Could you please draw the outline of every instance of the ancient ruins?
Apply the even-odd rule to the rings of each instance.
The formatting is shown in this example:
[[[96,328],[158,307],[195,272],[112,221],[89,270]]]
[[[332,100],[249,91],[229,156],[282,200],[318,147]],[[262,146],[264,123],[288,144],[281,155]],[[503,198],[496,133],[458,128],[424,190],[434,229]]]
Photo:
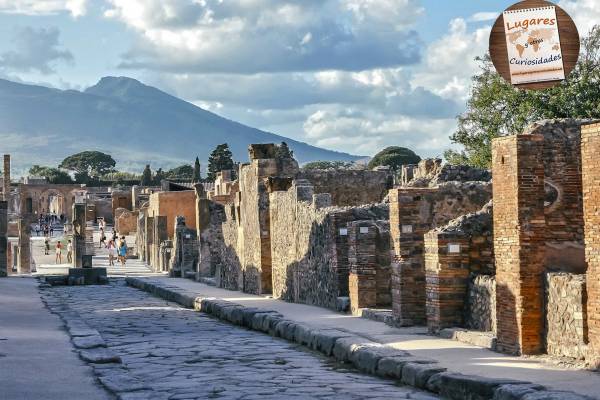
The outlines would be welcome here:
[[[220,171],[214,185],[165,182],[159,187],[133,187],[126,190],[94,189],[79,185],[51,185],[40,182],[9,184],[10,159],[6,156],[0,217],[0,274],[23,273],[30,268],[27,224],[35,214],[48,210],[64,215],[68,224],[81,226],[99,218],[113,222],[120,234],[135,235],[134,253],[156,272],[207,282],[222,288],[302,303],[381,320],[396,327],[423,325],[433,334],[457,329],[493,338],[491,347],[512,354],[542,354],[584,360],[596,366],[600,361],[600,313],[599,298],[600,248],[600,164],[595,157],[600,151],[600,125],[594,121],[555,120],[538,122],[521,134],[494,139],[492,171],[443,164],[441,160],[423,160],[417,165],[405,165],[396,180],[387,169],[304,170],[293,158],[280,158],[276,144],[256,144],[249,147],[249,161],[234,171]],[[74,265],[79,265],[86,247],[77,247]]]

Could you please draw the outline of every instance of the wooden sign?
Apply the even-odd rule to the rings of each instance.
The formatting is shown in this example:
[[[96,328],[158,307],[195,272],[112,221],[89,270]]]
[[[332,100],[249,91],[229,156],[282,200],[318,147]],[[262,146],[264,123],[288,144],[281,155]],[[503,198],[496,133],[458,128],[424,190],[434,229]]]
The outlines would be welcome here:
[[[501,76],[516,87],[524,89],[545,89],[559,84],[574,68],[578,60],[580,48],[580,40],[577,28],[570,16],[561,8],[548,1],[540,0],[524,0],[510,7],[497,19],[492,29],[490,40],[490,53],[492,61],[496,69]]]

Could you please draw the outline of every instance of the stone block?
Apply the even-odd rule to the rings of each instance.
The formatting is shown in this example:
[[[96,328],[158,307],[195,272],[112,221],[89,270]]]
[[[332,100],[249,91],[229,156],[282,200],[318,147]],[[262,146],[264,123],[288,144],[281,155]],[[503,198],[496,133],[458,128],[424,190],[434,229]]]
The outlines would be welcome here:
[[[499,379],[453,373],[441,373],[440,395],[445,398],[460,400],[485,400],[493,398],[495,390],[501,385],[514,384],[525,384],[530,382],[507,379]]]
[[[105,342],[100,335],[92,335],[94,336],[73,337],[72,341],[75,347],[81,349],[89,349],[101,347],[107,347]]]
[[[540,385],[530,384],[509,384],[507,385],[502,385],[495,389],[493,400],[518,400],[522,399],[525,395],[537,393],[539,391],[544,390],[544,387]]]
[[[91,363],[103,364],[112,363],[121,363],[121,358],[112,351],[108,349],[104,348],[93,348],[93,349],[80,350],[80,357],[85,361]]]
[[[428,380],[433,376],[444,372],[447,370],[441,367],[437,364],[423,364],[408,362],[403,367],[401,381],[404,384],[423,389],[427,386]]]

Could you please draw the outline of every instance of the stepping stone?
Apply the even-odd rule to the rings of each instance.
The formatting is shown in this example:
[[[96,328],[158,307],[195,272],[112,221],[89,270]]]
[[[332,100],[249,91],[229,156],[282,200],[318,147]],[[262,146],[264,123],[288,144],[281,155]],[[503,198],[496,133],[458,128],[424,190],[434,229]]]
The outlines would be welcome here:
[[[92,363],[106,364],[107,363],[121,363],[121,358],[109,349],[103,348],[97,348],[93,349],[84,350],[80,351],[80,357],[85,361]]]
[[[106,344],[100,335],[95,335],[93,336],[72,337],[74,338],[72,340],[75,347],[81,349],[91,349],[101,347],[106,347]]]
[[[98,378],[105,387],[111,391],[117,393],[123,393],[141,391],[147,391],[152,389],[146,385],[139,380],[127,374],[118,373],[116,374],[107,374]]]

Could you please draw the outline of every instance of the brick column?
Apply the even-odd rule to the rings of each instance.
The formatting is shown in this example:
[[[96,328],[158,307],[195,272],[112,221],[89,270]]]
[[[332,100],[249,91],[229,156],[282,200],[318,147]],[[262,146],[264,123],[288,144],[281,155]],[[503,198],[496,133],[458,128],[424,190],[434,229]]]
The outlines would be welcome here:
[[[392,293],[393,313],[397,324],[404,326],[424,324],[426,320],[425,303],[425,269],[423,256],[424,252],[424,234],[431,229],[431,222],[428,218],[425,222],[421,214],[423,195],[435,191],[435,189],[404,189],[390,189],[390,233],[393,251],[392,266]]]
[[[19,242],[18,273],[21,274],[27,274],[31,273],[31,254],[30,225],[28,219],[24,218],[20,218],[18,222],[19,238],[18,236]]]
[[[535,354],[543,351],[543,300],[544,294],[543,277],[545,257],[544,176],[544,167],[542,159],[543,136],[524,134],[495,139],[492,144],[494,181],[493,192],[494,251],[496,255],[497,301],[497,346],[500,351],[519,354]]]
[[[427,323],[430,332],[436,332],[444,328],[464,326],[465,303],[467,296],[469,272],[469,239],[461,234],[432,231],[425,235],[426,301]]]
[[[72,212],[73,234],[72,240],[73,248],[73,267],[78,268],[82,268],[82,257],[86,252],[86,205],[83,203],[77,203],[72,205]]]
[[[199,248],[200,256],[199,266],[198,269],[200,274],[214,276],[215,272],[213,264],[211,259],[210,244],[203,234],[209,230],[211,218],[210,211],[210,205],[211,201],[206,198],[206,194],[201,184],[197,184],[195,187],[196,193],[196,228],[200,249]]]
[[[0,201],[0,277],[6,277],[9,272],[8,270],[9,266],[8,259],[8,240],[7,236],[8,226],[8,205],[7,201]]]
[[[588,360],[595,367],[600,367],[600,161],[598,157],[600,153],[600,124],[582,126],[582,140],[581,144],[582,162],[583,203],[584,211],[585,233],[585,252],[587,264],[586,291],[587,289],[587,314],[589,351]]]
[[[348,224],[349,262],[350,266],[349,283],[349,291],[351,310],[354,315],[359,315],[362,308],[373,308],[377,306],[376,255],[376,248],[377,228],[374,224],[366,222],[355,222]]]

